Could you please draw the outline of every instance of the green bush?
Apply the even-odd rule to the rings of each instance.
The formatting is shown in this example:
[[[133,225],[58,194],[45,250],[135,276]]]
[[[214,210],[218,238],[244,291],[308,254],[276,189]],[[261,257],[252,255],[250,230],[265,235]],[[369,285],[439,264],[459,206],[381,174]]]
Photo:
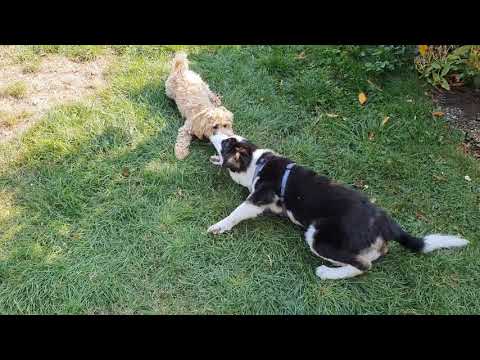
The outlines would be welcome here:
[[[431,84],[436,87],[442,87],[443,89],[450,90],[452,86],[475,85],[473,86],[480,87],[480,45],[434,45],[430,46],[426,45],[419,45],[419,54],[415,60],[415,66],[421,77],[425,79]]]
[[[346,47],[351,54],[363,64],[365,72],[372,75],[379,76],[399,69],[412,63],[414,56],[415,45],[390,45],[368,46],[364,45],[360,46],[356,45]]]

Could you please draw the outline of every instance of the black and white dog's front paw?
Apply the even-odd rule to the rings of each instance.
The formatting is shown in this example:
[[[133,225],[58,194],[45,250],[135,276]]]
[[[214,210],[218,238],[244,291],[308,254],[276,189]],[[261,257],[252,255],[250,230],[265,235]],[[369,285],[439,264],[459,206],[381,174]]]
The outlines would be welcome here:
[[[231,230],[232,227],[229,222],[223,220],[209,227],[208,232],[214,234],[218,234],[223,233],[227,231]]]
[[[213,155],[215,156],[211,156],[209,160],[210,160],[211,163],[217,166],[221,166],[223,164],[223,160],[221,156],[217,155]]]

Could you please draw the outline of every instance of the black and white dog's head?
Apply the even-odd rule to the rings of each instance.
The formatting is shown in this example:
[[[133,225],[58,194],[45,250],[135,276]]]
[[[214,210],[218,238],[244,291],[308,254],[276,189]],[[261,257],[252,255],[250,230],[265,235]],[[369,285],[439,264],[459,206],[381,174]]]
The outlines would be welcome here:
[[[229,136],[222,134],[215,134],[209,138],[219,155],[219,161],[217,164],[223,166],[233,172],[245,172],[251,164],[253,158],[253,154],[257,147],[245,139],[237,135]]]

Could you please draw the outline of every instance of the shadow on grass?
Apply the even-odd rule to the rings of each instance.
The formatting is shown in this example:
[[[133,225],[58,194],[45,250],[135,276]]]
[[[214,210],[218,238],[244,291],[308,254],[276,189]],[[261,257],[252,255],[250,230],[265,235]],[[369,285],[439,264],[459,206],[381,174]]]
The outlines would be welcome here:
[[[456,262],[462,255],[417,261],[402,252],[402,260],[395,256],[387,258],[369,278],[334,284],[318,284],[311,269],[320,262],[303,246],[300,233],[287,222],[279,219],[239,225],[239,231],[216,240],[204,234],[209,225],[226,214],[245,197],[246,192],[231,181],[226,173],[209,165],[208,156],[214,153],[209,143],[194,141],[190,157],[183,161],[176,160],[172,151],[177,131],[182,122],[175,104],[165,96],[163,80],[166,74],[162,73],[121,91],[121,99],[107,100],[100,109],[67,108],[63,118],[48,119],[65,121],[66,131],[61,123],[44,124],[24,140],[25,148],[10,171],[1,173],[2,200],[11,204],[0,219],[0,312],[4,313],[183,312],[288,312],[292,313],[384,311],[391,303],[381,303],[375,291],[381,286],[384,297],[399,302],[396,309],[418,308],[423,312],[423,293],[414,293],[408,301],[402,294],[430,285],[442,275],[432,269],[461,269]],[[320,168],[327,165],[346,180],[360,175],[386,199],[391,191],[397,191],[388,202],[393,209],[398,204],[411,207],[401,211],[410,220],[417,204],[429,204],[429,199],[419,202],[419,193],[436,193],[426,185],[409,186],[408,179],[425,173],[432,163],[419,161],[422,155],[410,158],[401,150],[410,136],[418,136],[421,141],[434,143],[438,133],[423,134],[426,124],[409,124],[415,129],[393,128],[389,136],[397,136],[391,146],[377,133],[378,145],[368,140],[368,133],[378,125],[375,117],[384,110],[372,95],[371,113],[346,104],[345,94],[356,96],[353,86],[335,88],[330,76],[295,58],[306,47],[288,47],[280,57],[278,51],[263,47],[256,50],[221,49],[219,57],[202,53],[192,56],[193,68],[198,68],[211,87],[223,95],[225,105],[235,113],[237,132]],[[323,113],[338,103],[340,109],[360,114],[359,119],[314,121],[319,97],[326,100],[320,106]],[[446,302],[443,290],[434,290],[436,304]],[[322,58],[320,50],[307,48],[306,57]],[[390,183],[375,180],[385,178],[391,171],[397,175]],[[425,230],[426,224],[409,220],[413,228]],[[389,145],[400,153],[396,157],[388,156]],[[458,301],[466,303],[474,298],[465,296]],[[406,109],[406,119],[417,110]],[[472,219],[464,219],[461,226],[467,227]],[[394,189],[394,179],[404,188]],[[460,198],[464,201],[473,199],[470,194]],[[454,205],[456,198],[452,195],[449,202]],[[459,204],[459,212],[468,206]],[[438,187],[438,192],[451,189]]]

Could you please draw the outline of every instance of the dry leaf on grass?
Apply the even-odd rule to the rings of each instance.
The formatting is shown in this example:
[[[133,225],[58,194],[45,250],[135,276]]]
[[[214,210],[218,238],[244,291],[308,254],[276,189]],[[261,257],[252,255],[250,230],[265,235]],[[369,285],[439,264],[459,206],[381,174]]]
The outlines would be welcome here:
[[[471,180],[471,178],[467,175],[463,178],[467,181],[470,182]]]
[[[437,181],[446,181],[447,179],[445,177],[436,175],[433,175],[434,180]]]
[[[374,132],[369,132],[368,135],[368,139],[371,141],[373,141],[375,137],[375,136]]]
[[[331,118],[335,118],[339,116],[339,115],[332,113],[326,113],[326,116]]]
[[[122,173],[122,174],[124,177],[128,177],[130,174],[130,172],[128,168],[127,167],[123,168]]]
[[[382,122],[382,126],[385,126],[390,119],[390,118],[391,117],[388,116],[384,117],[384,118]]]
[[[426,222],[427,220],[425,216],[422,212],[418,211],[416,213],[416,218],[419,220]]]
[[[434,111],[436,112],[432,112],[432,115],[436,117],[440,117],[444,116],[444,112],[438,111]]]
[[[305,58],[306,57],[305,52],[306,51],[302,51],[301,53],[296,56],[296,59],[301,59],[301,60]]]
[[[378,85],[374,84],[371,80],[367,79],[367,82],[372,86],[380,91],[383,91],[383,89],[381,89]]]
[[[363,180],[361,179],[355,181],[353,186],[360,189],[364,187],[364,185],[365,185]]]
[[[364,92],[360,92],[358,96],[358,99],[361,105],[364,105],[366,103],[367,99],[367,97],[365,93]]]

